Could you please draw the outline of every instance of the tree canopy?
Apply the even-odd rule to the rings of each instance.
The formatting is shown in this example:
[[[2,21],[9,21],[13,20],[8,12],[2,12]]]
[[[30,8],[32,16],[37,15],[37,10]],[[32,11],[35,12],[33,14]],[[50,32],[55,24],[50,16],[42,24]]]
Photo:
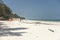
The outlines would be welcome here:
[[[1,4],[0,2],[0,16],[2,16],[7,19],[12,17],[13,18],[17,18],[26,19],[23,17],[21,17],[16,14],[13,14],[11,9],[5,4]]]

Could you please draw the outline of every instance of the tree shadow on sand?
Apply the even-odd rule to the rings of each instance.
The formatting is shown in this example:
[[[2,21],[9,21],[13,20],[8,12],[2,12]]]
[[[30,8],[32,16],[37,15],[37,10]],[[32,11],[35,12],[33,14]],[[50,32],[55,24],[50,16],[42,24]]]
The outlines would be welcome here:
[[[3,32],[5,33],[0,33],[0,37],[5,36],[24,36],[21,34],[26,33],[28,32]]]
[[[26,32],[12,32],[10,31],[19,30],[23,30],[23,31],[29,28],[21,28],[23,27],[19,28],[10,28],[1,22],[0,23],[0,37],[7,36],[24,36],[21,34],[28,33]],[[4,25],[5,25],[6,26],[2,26]]]

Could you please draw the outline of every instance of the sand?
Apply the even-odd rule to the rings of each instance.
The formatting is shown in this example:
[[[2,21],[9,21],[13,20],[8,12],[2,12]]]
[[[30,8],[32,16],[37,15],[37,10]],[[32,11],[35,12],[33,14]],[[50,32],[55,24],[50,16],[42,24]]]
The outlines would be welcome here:
[[[60,22],[51,22],[43,21],[39,21],[25,20],[20,21],[22,22],[18,21],[0,21],[1,22],[2,22],[6,25],[4,26],[8,26],[10,28],[28,28],[24,30],[11,30],[11,32],[25,32],[27,33],[22,33],[22,36],[2,36],[1,35],[0,40],[60,40]]]

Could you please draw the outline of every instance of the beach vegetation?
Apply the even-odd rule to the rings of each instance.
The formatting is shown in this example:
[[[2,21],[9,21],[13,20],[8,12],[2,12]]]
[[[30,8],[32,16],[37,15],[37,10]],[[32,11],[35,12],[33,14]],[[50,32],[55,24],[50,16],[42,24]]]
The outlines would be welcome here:
[[[12,18],[17,18],[26,19],[23,17],[21,17],[17,15],[17,14],[12,12],[11,8],[9,8],[6,4],[2,3],[4,4],[0,3],[0,18],[2,16],[7,19]]]

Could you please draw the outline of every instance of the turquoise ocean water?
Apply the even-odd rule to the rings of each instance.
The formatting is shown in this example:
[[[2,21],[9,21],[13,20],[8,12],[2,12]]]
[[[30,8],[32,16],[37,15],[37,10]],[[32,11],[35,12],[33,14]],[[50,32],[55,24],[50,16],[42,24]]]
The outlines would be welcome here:
[[[60,19],[38,19],[40,20],[32,19],[38,21],[43,21],[54,22],[60,22]]]

